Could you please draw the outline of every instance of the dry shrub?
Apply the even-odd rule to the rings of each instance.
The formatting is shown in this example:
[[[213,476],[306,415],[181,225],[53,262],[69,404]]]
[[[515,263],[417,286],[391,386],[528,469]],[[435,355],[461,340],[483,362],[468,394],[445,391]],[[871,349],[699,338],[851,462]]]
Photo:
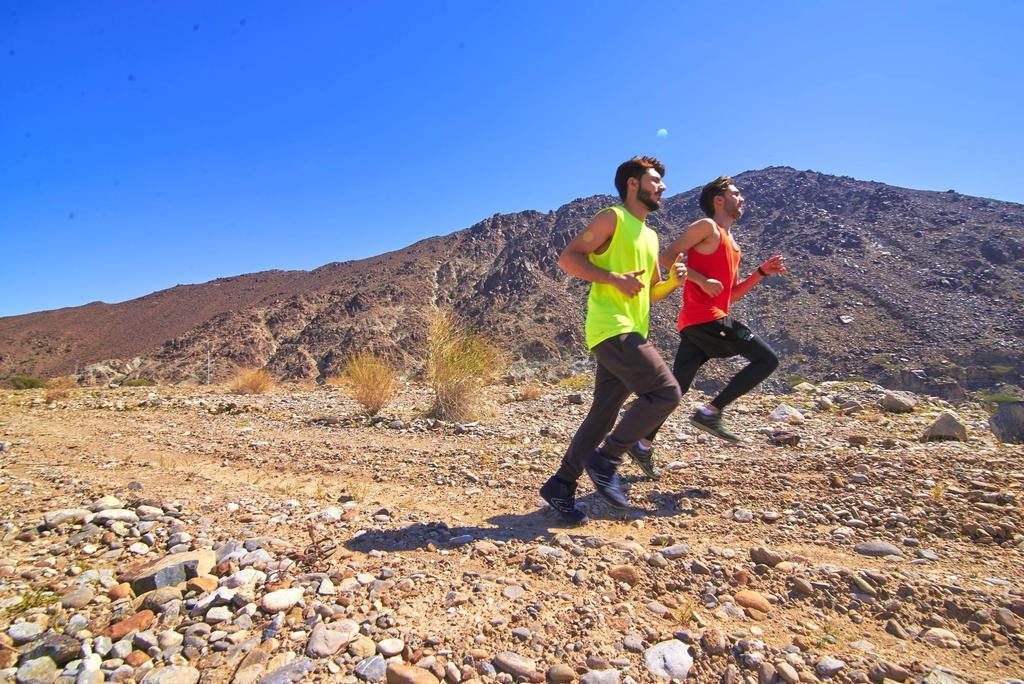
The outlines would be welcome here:
[[[349,382],[347,378],[343,375],[335,375],[329,376],[325,379],[325,384],[329,386],[343,388],[348,386]]]
[[[364,351],[356,354],[347,361],[344,372],[344,378],[355,400],[366,409],[368,415],[372,416],[377,414],[393,396],[398,386],[398,374],[395,368],[387,362],[370,351]]]
[[[264,369],[241,369],[231,381],[228,386],[232,391],[238,394],[262,394],[271,391],[275,386],[275,381],[268,371]]]
[[[427,382],[434,393],[434,404],[430,411],[433,416],[446,420],[463,421],[472,419],[480,412],[482,397],[481,392],[484,387],[493,382],[503,373],[505,364],[499,348],[486,337],[465,327],[451,311],[440,311],[432,318],[428,334],[426,369]]]
[[[66,399],[70,396],[72,390],[79,387],[77,382],[72,376],[61,376],[49,379],[46,383],[45,398],[46,403],[50,403]]]
[[[288,385],[289,391],[300,392],[313,392],[319,390],[319,385],[315,382],[317,381],[307,378],[292,380]]]
[[[515,401],[519,402],[528,401],[533,401],[540,398],[544,393],[544,389],[541,385],[534,383],[530,383],[518,389],[514,394]]]
[[[594,378],[592,374],[579,373],[559,380],[559,385],[571,391],[582,391],[592,387],[594,383]]]

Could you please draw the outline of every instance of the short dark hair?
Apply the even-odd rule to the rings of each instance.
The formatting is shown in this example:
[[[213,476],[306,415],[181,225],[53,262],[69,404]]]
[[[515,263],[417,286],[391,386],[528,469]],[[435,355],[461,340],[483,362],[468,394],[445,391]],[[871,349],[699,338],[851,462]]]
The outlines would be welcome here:
[[[699,203],[702,210],[708,217],[713,218],[715,213],[714,198],[721,195],[726,192],[728,186],[734,184],[733,179],[729,176],[721,176],[704,186],[701,192]]]
[[[627,183],[629,179],[634,178],[638,179],[646,173],[648,169],[655,169],[663,178],[665,174],[665,168],[662,162],[653,157],[643,157],[637,156],[619,165],[615,175],[615,186],[621,199],[625,201],[627,192]]]

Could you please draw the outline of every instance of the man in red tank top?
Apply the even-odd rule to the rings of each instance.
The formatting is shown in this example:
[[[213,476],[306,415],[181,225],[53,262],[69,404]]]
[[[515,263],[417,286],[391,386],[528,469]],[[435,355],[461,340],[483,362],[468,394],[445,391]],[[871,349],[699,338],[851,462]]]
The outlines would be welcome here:
[[[694,413],[689,421],[695,426],[725,440],[740,441],[722,423],[721,415],[726,406],[758,385],[778,367],[778,358],[770,346],[729,314],[730,304],[741,298],[763,279],[771,275],[784,273],[786,269],[781,255],[773,255],[746,278],[739,278],[740,249],[731,235],[732,225],[743,215],[744,199],[730,177],[722,176],[703,187],[699,204],[707,217],[691,224],[660,256],[662,265],[671,263],[684,251],[689,275],[684,285],[683,304],[679,318],[680,343],[672,371],[685,395],[699,368],[711,358],[745,357],[750,363],[734,376],[714,399]],[[630,449],[647,458],[656,430]]]

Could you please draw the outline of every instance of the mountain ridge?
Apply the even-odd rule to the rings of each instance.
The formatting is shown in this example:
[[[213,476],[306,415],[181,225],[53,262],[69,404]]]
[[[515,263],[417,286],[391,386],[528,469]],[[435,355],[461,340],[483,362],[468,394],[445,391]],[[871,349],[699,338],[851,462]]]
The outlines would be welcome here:
[[[503,343],[520,367],[565,365],[587,358],[582,338],[586,283],[566,277],[557,267],[557,254],[599,209],[618,201],[609,195],[591,195],[546,212],[534,210],[495,215],[447,235],[424,238],[404,248],[363,259],[329,263],[309,271],[270,270],[170,288],[119,304],[94,304],[0,319],[0,376],[67,373],[89,362],[142,357],[132,371],[169,381],[204,380],[209,354],[214,377],[222,379],[241,367],[266,366],[280,377],[316,379],[338,372],[346,355],[356,348],[371,348],[407,368],[417,367],[429,315],[437,306],[449,306]],[[791,273],[770,279],[737,304],[736,313],[773,344],[783,358],[782,374],[824,378],[838,374],[857,375],[918,391],[957,392],[953,385],[990,388],[1020,383],[1020,354],[1012,340],[1024,337],[1024,322],[1009,314],[1024,305],[1024,205],[946,192],[915,190],[783,167],[771,167],[735,176],[748,201],[747,213],[734,229],[743,251],[743,274],[776,250],[785,254]],[[669,197],[647,220],[664,245],[699,215],[696,188]],[[674,353],[678,295],[652,309],[652,338],[667,357]]]

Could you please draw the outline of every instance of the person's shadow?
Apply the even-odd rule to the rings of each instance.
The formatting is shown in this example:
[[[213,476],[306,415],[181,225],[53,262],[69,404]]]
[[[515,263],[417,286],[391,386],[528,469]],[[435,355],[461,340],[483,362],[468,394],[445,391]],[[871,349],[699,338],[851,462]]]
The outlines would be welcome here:
[[[349,550],[367,553],[374,550],[386,552],[421,550],[430,548],[449,549],[484,540],[503,542],[513,541],[534,542],[562,533],[583,537],[590,536],[587,525],[578,526],[564,523],[555,511],[545,506],[523,514],[511,513],[497,514],[486,519],[487,525],[450,527],[445,521],[417,522],[394,529],[372,529],[344,541]],[[695,515],[693,508],[687,502],[691,499],[707,499],[711,494],[706,490],[690,489],[679,492],[668,492],[657,489],[647,493],[643,501],[637,501],[629,508],[621,511],[608,506],[593,492],[577,500],[592,520],[598,519],[628,521],[641,518]]]

